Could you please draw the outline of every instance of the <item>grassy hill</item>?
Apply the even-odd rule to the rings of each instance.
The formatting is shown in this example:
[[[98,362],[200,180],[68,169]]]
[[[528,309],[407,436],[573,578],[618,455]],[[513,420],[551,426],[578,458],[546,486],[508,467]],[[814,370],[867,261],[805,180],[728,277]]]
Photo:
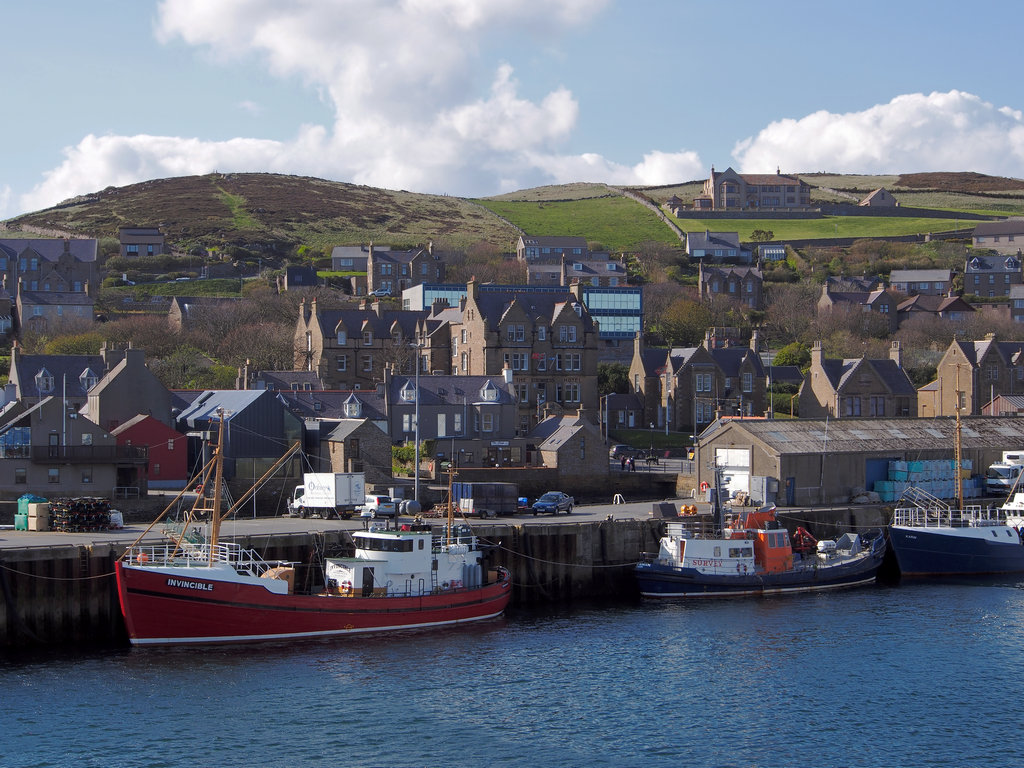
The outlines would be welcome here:
[[[482,243],[506,253],[522,231],[534,235],[579,235],[610,250],[635,250],[640,243],[678,244],[676,237],[650,210],[602,184],[583,183],[540,187],[478,200],[386,190],[307,177],[252,173],[248,174],[214,174],[156,180],[118,188],[112,187],[7,221],[10,236],[20,230],[94,237],[116,237],[119,225],[158,225],[179,250],[230,246],[290,253],[302,246],[325,253],[334,245],[372,242],[400,246],[434,242],[443,249],[467,250]],[[817,173],[797,174],[811,185],[813,201],[854,201],[881,186],[892,191],[904,207],[922,207],[950,211],[946,219],[825,218],[816,222],[750,221],[716,221],[715,228],[739,231],[743,238],[756,228],[773,230],[777,237],[862,237],[933,232],[956,227],[958,211],[1024,216],[1024,181],[971,173],[934,173],[872,176]],[[657,204],[675,195],[687,201],[701,192],[702,179],[672,185],[636,189]],[[679,220],[682,230],[705,229],[704,220]]]

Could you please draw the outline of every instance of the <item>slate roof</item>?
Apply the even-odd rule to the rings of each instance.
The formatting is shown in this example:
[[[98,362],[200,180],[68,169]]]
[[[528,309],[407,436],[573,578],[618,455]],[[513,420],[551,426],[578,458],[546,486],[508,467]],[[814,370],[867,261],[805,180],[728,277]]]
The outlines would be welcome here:
[[[855,359],[822,359],[822,368],[833,390],[840,391],[852,378],[855,372],[862,366],[870,367],[893,395],[914,395],[917,391],[903,370],[892,359],[877,359],[857,358]]]
[[[336,310],[320,310],[317,315],[322,333],[326,336],[334,336],[339,323],[343,322],[349,336],[354,337],[362,334],[364,328],[370,329],[375,338],[391,337],[392,327],[397,321],[404,338],[411,339],[415,337],[418,322],[429,317],[431,310],[406,310],[390,309],[382,310],[380,316],[372,309],[349,308]]]
[[[1018,234],[1024,234],[1024,217],[1012,217],[1004,220],[987,222],[982,222],[976,225],[973,233],[975,237],[982,236]]]
[[[420,407],[450,404],[462,404],[464,397],[467,404],[483,403],[480,392],[489,382],[498,393],[497,399],[487,403],[508,404],[518,402],[507,387],[502,376],[423,375],[419,376]],[[390,396],[392,404],[404,404],[399,394],[405,386],[415,387],[415,377],[395,375],[390,380],[391,389]]]
[[[893,270],[890,274],[890,283],[925,282],[947,282],[951,280],[952,274],[951,270],[935,269],[909,269],[905,270]]]
[[[593,322],[589,313],[581,301],[577,301],[574,295],[566,288],[565,292],[537,292],[512,290],[508,291],[479,291],[476,298],[477,307],[490,330],[497,330],[502,319],[514,301],[523,308],[531,318],[541,318],[550,322],[554,319],[565,304],[579,304],[583,309],[580,315],[585,331],[593,330]]]
[[[584,428],[578,414],[560,416],[554,415],[540,421],[528,435],[527,439],[537,444],[539,450],[552,450],[556,451],[567,441]]]
[[[999,355],[1006,364],[1012,365],[1012,357],[1016,354],[1024,355],[1024,342],[986,340],[964,342],[960,341],[955,341],[968,361],[975,366],[992,350]]]
[[[1021,260],[1011,255],[1000,254],[998,255],[973,255],[966,261],[965,272],[969,274],[980,273],[1002,273],[1017,274],[1021,273]]]
[[[324,384],[316,372],[301,370],[291,371],[261,371],[256,374],[256,388],[275,390],[291,390],[295,384],[299,390],[324,390]]]
[[[74,292],[68,291],[33,291],[22,289],[19,294],[19,300],[22,305],[53,306],[81,306],[90,307],[94,306],[94,298],[83,291]]]
[[[186,423],[191,427],[205,423],[215,418],[219,409],[223,409],[228,422],[236,414],[242,411],[254,403],[257,399],[265,394],[265,390],[205,390],[177,415],[177,421]]]
[[[634,393],[628,393],[624,394],[618,393],[613,393],[606,396],[606,407],[608,411],[625,410],[642,410],[644,406],[639,396]]]
[[[938,313],[950,311],[967,312],[972,312],[976,311],[974,307],[960,297],[956,296],[914,295],[899,303],[898,308],[899,312],[919,311],[933,313]]]
[[[724,347],[710,350],[710,354],[726,376],[736,378],[740,373],[740,368],[745,359],[749,357],[755,368],[754,374],[759,377],[764,377],[764,369],[760,357],[747,347]]]
[[[354,396],[361,404],[361,419],[370,419],[376,421],[386,420],[385,404],[383,396],[378,394],[375,389],[354,391],[340,390],[316,391],[312,392],[283,390],[275,393],[276,398],[291,412],[302,419],[341,420],[348,418],[345,412],[345,401]]]
[[[641,350],[641,361],[644,367],[645,377],[658,376],[663,375],[669,353],[676,351],[666,348],[646,347]]]
[[[821,419],[747,420],[720,419],[701,434],[702,443],[728,427],[737,428],[748,433],[778,453],[801,454],[939,450],[948,446],[949,458],[953,458],[955,442],[955,418],[851,419],[827,420]],[[1004,449],[1008,445],[1024,444],[1024,419],[1003,417],[962,417],[962,446],[967,449]]]
[[[12,356],[12,368],[16,368],[20,389],[20,398],[43,398],[50,395],[62,395],[66,392],[67,396],[77,399],[86,397],[88,391],[82,385],[80,378],[87,368],[95,374],[97,381],[106,374],[106,368],[102,355],[42,355],[20,354],[16,359]],[[36,375],[45,368],[52,375],[54,386],[52,391],[42,392],[38,390],[35,379]],[[65,380],[67,386],[66,391],[64,387]]]
[[[0,251],[9,258],[18,258],[27,248],[35,251],[42,258],[47,261],[56,262],[65,251],[65,241],[68,246],[68,252],[80,262],[95,262],[97,257],[97,239],[77,238],[68,240],[51,238],[36,239],[22,238],[0,238]]]
[[[336,427],[329,432],[323,439],[333,442],[341,442],[349,436],[365,425],[369,425],[376,429],[380,428],[368,418],[357,419],[347,418],[339,421]]]
[[[769,373],[773,384],[778,383],[789,383],[800,384],[803,380],[803,375],[798,366],[775,366],[769,366]]]
[[[701,232],[687,232],[686,235],[688,252],[698,249],[723,248],[740,249],[740,244],[739,237],[737,232],[711,232],[703,231]]]
[[[582,248],[584,254],[587,253],[587,243],[586,238],[574,236],[531,236],[523,235],[522,239],[525,246],[533,246],[563,248]]]

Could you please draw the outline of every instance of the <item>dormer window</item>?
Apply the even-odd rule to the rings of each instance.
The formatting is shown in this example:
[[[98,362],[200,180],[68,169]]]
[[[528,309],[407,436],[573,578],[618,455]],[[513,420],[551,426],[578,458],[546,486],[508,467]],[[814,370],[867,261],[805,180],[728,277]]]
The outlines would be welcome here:
[[[35,383],[39,392],[48,393],[53,391],[54,387],[54,378],[50,372],[44,368],[39,371],[35,377]]]
[[[338,329],[336,338],[338,346],[343,346],[347,344],[347,331],[344,329]]]
[[[573,267],[574,271],[582,271],[583,269],[583,265],[584,264],[577,262],[573,264]]]
[[[400,391],[400,396],[403,401],[412,402],[416,400],[416,391],[414,386],[412,386],[410,382],[407,382]]]
[[[496,402],[498,398],[498,391],[491,381],[488,381],[480,391],[481,399],[485,402]]]
[[[364,346],[371,346],[373,343],[373,333],[371,329],[367,329],[363,331],[363,340]]]
[[[976,270],[980,268],[980,260],[976,257],[971,260],[970,265],[971,269],[975,269]]]
[[[89,368],[87,368],[80,374],[79,381],[83,389],[87,391],[96,385],[98,381],[98,376]]]
[[[1019,265],[1013,256],[1006,258],[1005,265],[1007,269],[1016,269]]]
[[[361,418],[362,410],[362,402],[353,394],[344,402],[344,413],[347,418]]]
[[[574,310],[578,316],[582,316],[582,305],[581,305],[577,303],[577,304],[572,305]]]

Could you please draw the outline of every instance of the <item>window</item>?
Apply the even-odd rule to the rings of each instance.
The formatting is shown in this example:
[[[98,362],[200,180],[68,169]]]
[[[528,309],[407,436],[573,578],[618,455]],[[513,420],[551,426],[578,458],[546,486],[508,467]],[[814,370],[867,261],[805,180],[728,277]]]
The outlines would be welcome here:
[[[92,484],[92,468],[83,468],[81,474],[81,484]],[[156,474],[159,474],[159,465],[155,465],[156,470]]]
[[[24,468],[15,468],[15,484],[27,484],[27,470]]]
[[[98,377],[91,369],[87,368],[82,373],[79,378],[80,383],[84,390],[88,390],[95,386],[98,381]]]
[[[40,392],[51,392],[54,388],[54,379],[48,370],[44,368],[35,376],[35,381],[37,388]]]
[[[339,329],[337,332],[337,345],[341,346],[345,346],[347,343],[347,332],[343,329]]]
[[[988,369],[988,377],[990,381],[997,381],[999,378],[999,368],[997,364],[991,364]]]
[[[175,447],[175,439],[170,439],[167,441],[167,445],[166,447],[167,451],[173,451]]]
[[[536,330],[537,330],[537,339],[541,341],[546,340],[546,326],[538,326]]]
[[[464,372],[468,370],[468,355],[465,351],[461,355],[461,370]]]
[[[575,326],[567,325],[561,325],[559,328],[559,340],[562,342],[575,342],[577,337],[577,330]]]
[[[347,355],[339,355],[336,359],[336,371],[343,372],[347,371]]]
[[[463,427],[462,422],[463,414],[457,412],[453,414],[453,433],[457,435],[461,435]]]
[[[93,436],[91,432],[86,432],[81,435],[81,445],[85,446],[89,446],[93,445]],[[173,442],[174,441],[168,441]]]
[[[371,346],[373,343],[373,335],[372,330],[367,329],[363,331],[363,340],[364,346]]]
[[[746,372],[742,374],[742,391],[748,393],[752,392],[753,388],[753,374],[750,372]]]
[[[507,326],[507,341],[524,341],[525,337],[525,329],[523,324],[511,324]]]
[[[564,399],[565,402],[580,402],[580,386],[578,382],[566,382],[563,389]]]
[[[881,396],[871,396],[869,399],[869,415],[872,417],[885,417],[885,398]]]
[[[361,402],[353,396],[349,396],[351,397],[345,402],[344,406],[345,416],[348,418],[361,418]]]
[[[52,484],[56,484],[60,483],[60,471],[59,467],[52,467],[48,469],[48,483]]]
[[[467,340],[467,333],[466,329],[462,329],[461,332],[461,343],[465,344]]]
[[[843,397],[844,411],[844,415],[850,417],[859,417],[861,414],[861,401],[859,397]]]
[[[575,371],[581,370],[581,365],[582,355],[579,353],[570,353],[566,355],[566,370]]]
[[[708,373],[697,373],[695,376],[695,391],[700,392],[710,392],[712,387],[712,374]]]
[[[482,400],[488,402],[496,402],[498,398],[498,391],[489,380],[486,385],[480,390],[480,395]]]
[[[537,361],[536,370],[540,372],[546,371],[547,367],[547,356],[543,353],[539,353],[537,357]]]
[[[389,275],[393,274],[393,268],[391,264],[385,263],[380,265],[380,275]]]
[[[403,401],[410,402],[414,402],[416,399],[416,390],[411,382],[407,382],[400,392],[400,396]]]
[[[490,413],[481,413],[481,430],[484,432],[494,432],[494,414]]]
[[[447,436],[447,414],[443,413],[439,413],[437,416],[437,436],[442,437]]]
[[[362,372],[372,372],[373,366],[373,360],[372,355],[363,355],[363,361]]]
[[[547,387],[546,383],[535,383],[535,387],[537,391],[537,401],[538,405],[543,404],[546,400],[546,387]]]
[[[517,400],[524,403],[528,402],[528,388],[526,384],[516,384],[515,387]]]
[[[407,413],[402,414],[402,431],[407,433],[414,431],[413,422],[413,414]]]

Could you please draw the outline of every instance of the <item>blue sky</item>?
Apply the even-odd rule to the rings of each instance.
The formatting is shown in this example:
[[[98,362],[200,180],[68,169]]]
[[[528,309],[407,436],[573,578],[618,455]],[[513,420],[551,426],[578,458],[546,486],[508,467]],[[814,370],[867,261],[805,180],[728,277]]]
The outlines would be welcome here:
[[[1024,33],[1024,3],[908,0],[786,3],[637,0],[100,0],[89,3],[44,0],[5,7],[4,119],[1,123],[0,219],[52,205],[68,197],[152,178],[223,171],[261,171],[298,174],[411,191],[481,196],[546,184],[582,181],[655,185],[704,178],[711,166],[753,172],[893,173],[944,170],[1024,177],[1024,98],[1015,55],[999,43],[987,43],[982,30],[994,22],[1004,43]]]

